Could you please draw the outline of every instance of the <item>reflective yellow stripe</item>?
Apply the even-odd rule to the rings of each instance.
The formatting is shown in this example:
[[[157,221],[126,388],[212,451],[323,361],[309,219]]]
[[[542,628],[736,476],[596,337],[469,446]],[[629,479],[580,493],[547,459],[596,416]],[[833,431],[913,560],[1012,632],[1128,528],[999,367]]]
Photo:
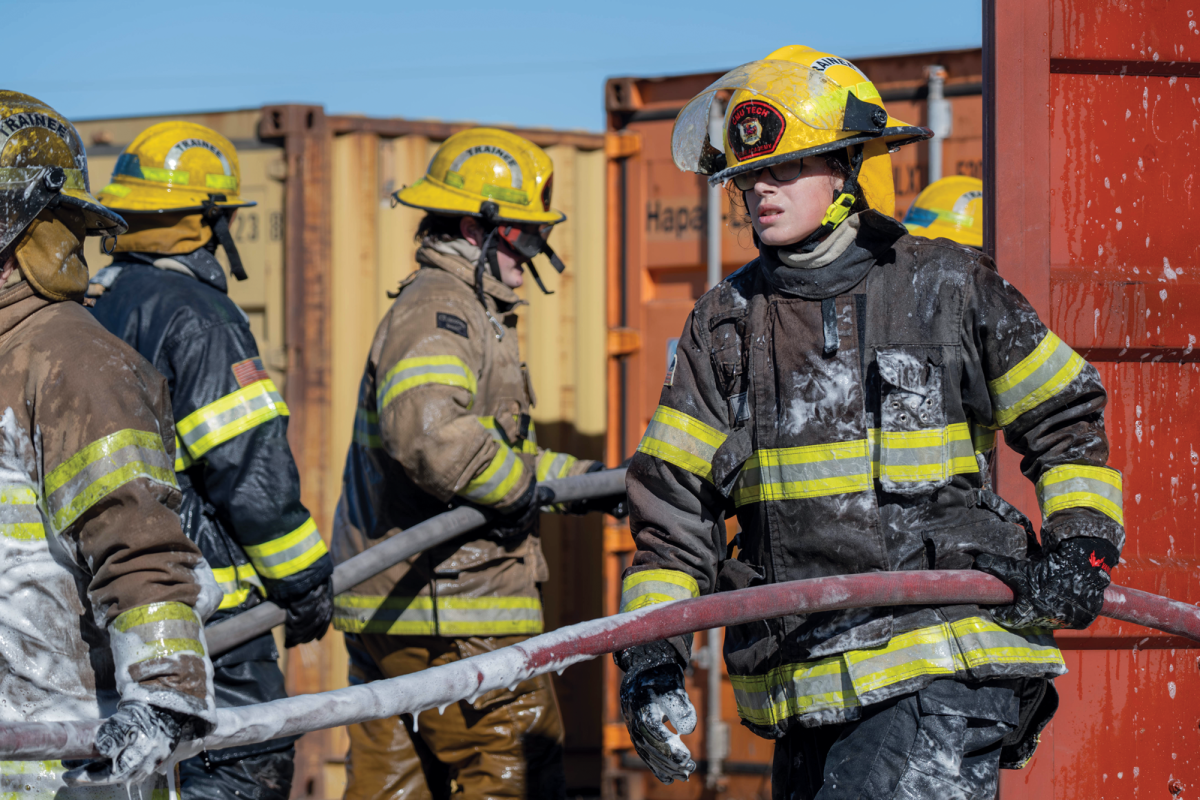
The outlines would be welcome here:
[[[632,611],[645,606],[661,603],[694,598],[699,596],[698,582],[691,576],[681,571],[663,569],[653,569],[636,572],[626,577],[623,582],[620,606],[621,613]]]
[[[287,534],[271,541],[255,545],[248,545],[244,548],[258,574],[264,577],[277,580],[286,578],[299,572],[311,565],[327,552],[326,546],[319,533],[313,519],[309,517],[298,528]]]
[[[996,430],[972,424],[969,425],[972,446],[975,452],[985,454],[992,450],[996,447]]]
[[[952,475],[977,473],[979,469],[970,423],[954,423],[943,428],[906,432],[886,432],[869,428],[866,440],[757,451],[744,465],[735,485],[733,500],[738,507],[751,503],[825,496],[866,491],[872,487],[872,479],[886,479],[894,483],[942,480]],[[994,446],[994,435],[991,431],[977,439],[980,445]]]
[[[872,488],[872,472],[867,439],[848,442],[756,451],[744,465],[735,485],[733,496],[736,507],[751,503],[825,496],[865,491]]]
[[[384,409],[394,398],[407,390],[428,384],[439,384],[466,389],[473,397],[477,391],[477,382],[474,373],[463,360],[455,356],[427,356],[404,359],[400,361],[386,373],[377,392],[379,410]]]
[[[172,465],[169,461],[161,438],[157,433],[126,429],[91,443],[50,472],[45,481],[47,504],[54,531],[61,532],[96,503],[130,481],[143,478],[172,487],[177,486]]]
[[[511,444],[505,432],[492,416],[481,416],[476,418],[495,440],[505,444]],[[513,448],[517,453],[537,455],[536,435],[532,421],[530,423],[527,437],[519,440]],[[513,417],[519,417],[515,413]]]
[[[979,471],[969,423],[954,423],[943,428],[904,432],[895,432],[870,429],[868,434],[871,445],[873,477],[896,483],[943,480],[953,475],[975,473]]]
[[[36,491],[30,484],[0,484],[0,537],[21,541],[44,540],[46,535]]]
[[[1122,476],[1118,471],[1110,468],[1079,465],[1065,465],[1048,469],[1036,483],[1036,492],[1044,516],[1048,517],[1057,511],[1069,508],[1090,508],[1100,511],[1123,526],[1123,497]]]
[[[177,473],[187,470],[197,462],[191,457],[179,436],[177,432],[175,437],[176,453],[174,468]]]
[[[573,465],[577,463],[577,459],[573,456],[548,450],[544,450],[538,458],[536,472],[538,482],[566,477]]]
[[[131,609],[117,616],[112,624],[114,653],[119,665],[129,666],[147,660],[190,653],[200,657],[205,656],[205,650],[201,642],[201,622],[192,608],[180,602],[165,602],[151,604]]]
[[[502,500],[522,476],[524,468],[522,462],[508,445],[501,443],[488,467],[479,475],[470,481],[459,494],[477,503],[485,505],[492,505]]]
[[[241,564],[241,565],[217,568],[212,569],[213,576],[223,592],[223,599],[218,609],[225,609],[238,606],[245,602],[252,590],[256,590],[265,598],[266,593],[252,564]]]
[[[343,594],[335,597],[334,628],[345,632],[402,635],[490,636],[537,634],[543,630],[541,601],[536,597],[473,597],[451,596],[434,599],[428,596],[410,597],[386,597]]]
[[[1084,360],[1052,332],[1048,332],[1040,344],[1018,364],[1002,376],[988,383],[988,387],[993,399],[996,422],[1002,427],[1007,426],[1022,414],[1034,408],[1063,390],[1083,370]]]
[[[978,616],[898,634],[885,647],[853,651],[815,661],[780,666],[763,675],[730,675],[740,716],[755,725],[772,726],[786,719],[831,709],[847,709],[874,701],[870,693],[895,690],[900,684],[929,676],[973,677],[971,671],[995,665],[1031,665],[1044,668],[1047,674],[1060,674],[1066,670],[1063,660],[1051,637],[1034,628],[1023,634],[1010,631]]]
[[[61,777],[66,770],[61,761],[0,761],[0,800],[53,800],[57,796],[68,796],[73,793],[67,791],[59,792],[62,786]]]
[[[355,415],[353,441],[361,446],[373,449],[383,449],[383,443],[378,416],[378,412],[365,408],[359,407]]]
[[[676,410],[659,404],[638,447],[638,451],[661,459],[711,482],[712,478],[712,460],[716,452],[726,439],[726,435],[696,419]]]
[[[255,382],[193,412],[177,423],[177,432],[193,459],[200,459],[211,449],[271,419],[289,414],[288,408],[270,378]]]

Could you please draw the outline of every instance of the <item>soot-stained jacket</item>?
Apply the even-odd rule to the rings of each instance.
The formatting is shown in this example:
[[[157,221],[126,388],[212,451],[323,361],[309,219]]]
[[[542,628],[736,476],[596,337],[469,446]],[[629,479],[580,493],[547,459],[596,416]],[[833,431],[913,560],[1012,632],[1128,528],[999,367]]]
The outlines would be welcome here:
[[[191,254],[166,257],[125,252],[94,277],[88,293],[95,298],[94,315],[107,329],[134,347],[167,378],[176,420],[176,470],[183,497],[180,513],[186,534],[200,546],[225,594],[214,622],[260,603],[264,595],[284,605],[328,579],[333,565],[311,515],[301,502],[299,474],[286,439],[288,408],[263,366],[246,316],[228,297],[223,269],[206,249]]]
[[[336,511],[332,551],[338,564],[462,502],[503,510],[526,492],[531,482],[584,473],[597,463],[539,447],[530,414],[535,401],[528,372],[518,350],[515,308],[522,302],[512,290],[489,275],[484,275],[485,309],[474,291],[475,250],[464,241],[433,243],[429,240],[416,253],[420,268],[401,284],[401,293],[377,329],[361,384],[353,440],[345,465],[342,495]],[[528,532],[498,541],[480,529],[410,559],[335,598],[335,628],[353,633],[463,637],[535,634],[544,630],[539,584],[550,577],[535,524]]]
[[[878,571],[968,568],[983,551],[1022,559],[1038,545],[1022,516],[989,491],[986,470],[995,428],[1022,457],[1022,471],[1036,486],[1043,513],[1042,547],[1076,536],[1104,537],[1119,548],[1124,544],[1120,473],[1105,466],[1108,452],[1102,413],[1107,398],[1096,371],[1044,326],[1026,300],[996,272],[990,258],[951,242],[913,237],[889,219],[870,211],[859,214],[857,235],[832,262],[813,270],[785,266],[769,249],[702,297],[687,320],[656,411],[629,469],[631,523],[638,550],[623,584],[622,609],[765,583]],[[977,606],[884,608],[792,616],[730,628],[724,650],[742,720],[762,736],[780,736],[794,723],[810,726],[856,718],[862,706],[918,689],[938,677],[1041,680],[1065,672],[1061,656],[1044,630],[1008,631]],[[736,559],[727,554],[724,518],[735,513],[741,526]],[[672,641],[686,658],[687,641]],[[1040,703],[1044,688],[1027,691]]]
[[[205,653],[202,618],[217,606],[217,592],[198,549],[183,534],[177,514],[180,494],[172,468],[174,427],[165,382],[142,357],[100,327],[78,302],[48,302],[23,281],[0,291],[0,721],[53,721],[108,716],[120,700],[137,700],[215,722],[211,664]],[[31,772],[17,762],[0,762],[0,777],[8,787],[14,774],[40,789],[60,787],[58,762],[39,762]]]

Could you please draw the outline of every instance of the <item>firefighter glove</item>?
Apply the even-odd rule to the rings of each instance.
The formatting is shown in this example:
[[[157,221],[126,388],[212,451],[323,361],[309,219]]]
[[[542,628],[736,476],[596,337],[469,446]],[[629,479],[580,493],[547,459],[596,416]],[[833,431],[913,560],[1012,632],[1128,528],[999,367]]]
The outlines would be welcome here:
[[[333,598],[332,577],[305,594],[289,602],[285,607],[287,617],[285,625],[285,647],[289,648],[315,640],[319,640],[325,635],[333,615]]]
[[[1031,627],[1085,629],[1096,619],[1102,608],[1104,592],[1109,585],[1111,568],[1119,562],[1119,552],[1113,544],[1104,539],[1080,537],[1063,540],[1053,551],[1040,553],[1028,561],[990,554],[982,554],[975,559],[975,568],[997,577],[1014,591],[1014,604],[992,609],[993,618],[1003,626],[1014,629]]]
[[[503,541],[527,534],[533,529],[541,512],[541,507],[552,501],[552,492],[532,480],[526,491],[511,504],[502,510],[498,510],[488,533],[489,538],[499,541]]]
[[[681,737],[694,731],[697,723],[697,714],[685,690],[683,670],[678,663],[663,663],[642,670],[626,673],[620,688],[621,707],[633,745],[643,761],[663,783],[669,784],[676,780],[685,781],[697,767]],[[675,732],[665,726],[669,720]]]
[[[195,720],[186,715],[152,706],[142,701],[125,701],[120,703],[116,712],[101,725],[97,732],[95,744],[103,759],[81,763],[75,762],[65,765],[75,767],[63,775],[68,786],[119,784],[135,784],[149,779],[167,759],[178,745],[186,728],[191,729]]]

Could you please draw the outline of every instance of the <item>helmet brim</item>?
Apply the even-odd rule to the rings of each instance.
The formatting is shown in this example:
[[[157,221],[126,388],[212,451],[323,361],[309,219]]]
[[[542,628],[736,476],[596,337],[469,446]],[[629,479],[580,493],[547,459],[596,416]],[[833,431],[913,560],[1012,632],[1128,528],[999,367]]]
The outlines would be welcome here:
[[[879,134],[853,133],[844,138],[805,149],[752,160],[721,170],[708,178],[709,186],[718,186],[739,174],[759,170],[772,165],[802,158],[835,152],[857,144],[863,144],[874,141],[884,142],[891,147],[898,147],[932,138],[934,134],[930,129],[918,126],[905,125],[901,123],[883,129]]]
[[[126,183],[111,183],[99,192],[99,202],[105,207],[119,213],[175,213],[189,211],[201,211],[213,204],[212,193],[200,192],[192,190],[166,190],[160,185],[141,185]],[[245,201],[235,195],[223,201],[214,201],[217,207],[231,209],[256,206],[256,201]]]
[[[427,177],[394,193],[393,197],[402,205],[438,214],[482,218],[479,198],[443,185]],[[496,220],[518,224],[529,223],[556,225],[566,220],[566,215],[557,211],[542,212],[524,209],[513,203],[494,201],[499,210]]]

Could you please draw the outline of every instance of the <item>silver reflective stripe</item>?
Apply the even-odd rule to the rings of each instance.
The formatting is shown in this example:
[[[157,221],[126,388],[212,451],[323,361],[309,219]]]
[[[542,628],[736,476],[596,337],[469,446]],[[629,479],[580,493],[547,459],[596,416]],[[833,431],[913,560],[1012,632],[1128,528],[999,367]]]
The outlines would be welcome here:
[[[1047,332],[1041,343],[1024,359],[1011,370],[988,384],[995,408],[996,422],[1005,427],[1018,417],[1058,393],[1080,373],[1086,362],[1052,332]]]
[[[872,467],[867,440],[854,440],[848,442],[772,450],[761,450],[754,454],[740,473],[733,494],[736,505],[756,502],[824,496],[865,491],[872,487]]]
[[[361,446],[374,449],[382,449],[383,445],[380,426],[378,420],[378,413],[372,410],[359,407],[355,416],[353,441]]]
[[[623,581],[620,608],[622,613],[631,611],[650,605],[694,598],[699,595],[698,583],[693,577],[681,571],[665,569],[649,569],[628,575]]]
[[[224,428],[230,424],[261,409],[283,405],[283,399],[274,388],[263,392],[257,392],[248,396],[243,395],[238,404],[227,410],[205,418],[181,436],[184,443],[191,450],[196,449],[199,442],[205,437]]]
[[[560,478],[564,477],[570,465],[575,459],[567,454],[559,453],[554,453],[549,459],[544,455],[538,469],[538,481],[556,478]]]
[[[1047,517],[1059,510],[1078,507],[1093,508],[1107,515],[1119,524],[1123,525],[1123,487],[1121,474],[1114,469],[1084,465],[1064,465],[1049,469],[1037,483],[1036,490],[1043,515]]]
[[[477,485],[469,485],[462,495],[476,501],[483,502],[490,498],[509,476],[516,465],[517,457],[511,448],[503,444],[500,450],[503,460],[498,469],[495,469],[490,477],[482,483]],[[496,498],[491,501],[495,502],[500,498]]]
[[[99,440],[80,450],[78,454],[54,469],[46,478],[47,506],[54,529],[60,533],[98,501],[131,480],[146,478],[175,487],[174,465],[169,459],[158,435],[142,431],[124,430]]]
[[[766,676],[738,676],[733,679],[734,693],[740,716],[755,724],[769,726],[789,717],[800,716],[830,709],[852,708],[859,705],[853,684],[841,658],[834,657],[822,661],[794,665],[773,670]]]

